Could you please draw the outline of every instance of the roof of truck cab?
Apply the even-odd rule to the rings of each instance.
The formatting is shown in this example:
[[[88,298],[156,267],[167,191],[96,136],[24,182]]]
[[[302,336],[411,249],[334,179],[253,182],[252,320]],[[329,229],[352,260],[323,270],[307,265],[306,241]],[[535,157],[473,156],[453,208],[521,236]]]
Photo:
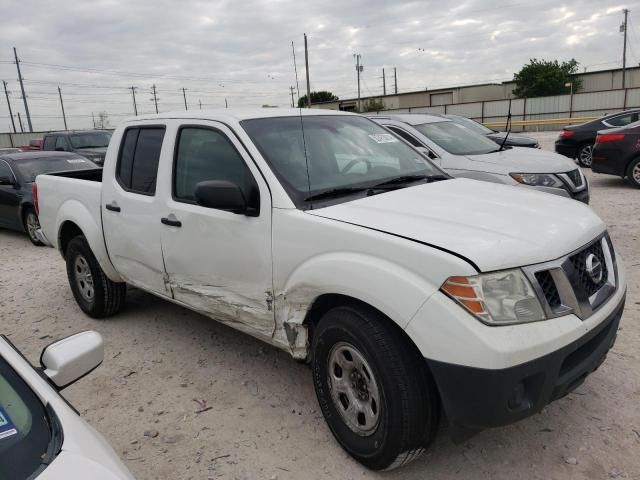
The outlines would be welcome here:
[[[377,115],[367,116],[371,119],[375,121],[393,120],[403,122],[412,125],[418,125],[427,123],[450,122],[453,120],[436,115],[416,113],[416,114],[409,113],[407,114]]]
[[[353,113],[331,110],[318,109],[268,108],[238,109],[229,108],[229,109],[196,110],[190,111],[176,111],[157,114],[143,115],[128,118],[123,122],[133,122],[142,120],[171,119],[217,120],[231,120],[240,121],[249,119],[270,118],[298,116],[316,116],[339,115],[357,115]]]

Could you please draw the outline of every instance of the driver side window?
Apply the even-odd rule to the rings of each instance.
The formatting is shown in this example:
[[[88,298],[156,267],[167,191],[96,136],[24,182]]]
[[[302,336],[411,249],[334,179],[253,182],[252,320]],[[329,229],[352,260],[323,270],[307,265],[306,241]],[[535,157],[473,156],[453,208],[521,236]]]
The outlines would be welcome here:
[[[6,178],[12,181],[14,180],[13,174],[11,170],[8,166],[4,161],[0,160],[0,178]]]

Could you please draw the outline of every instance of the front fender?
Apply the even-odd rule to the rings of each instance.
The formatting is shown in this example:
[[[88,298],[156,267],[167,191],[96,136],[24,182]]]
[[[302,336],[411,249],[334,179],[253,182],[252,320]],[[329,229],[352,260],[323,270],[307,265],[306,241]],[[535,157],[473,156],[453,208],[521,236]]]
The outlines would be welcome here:
[[[281,291],[277,296],[277,310],[278,324],[302,324],[309,310],[317,298],[326,294],[338,294],[355,298],[372,306],[387,316],[404,329],[421,306],[438,288],[414,273],[394,263],[369,255],[350,252],[335,252],[318,255],[307,260],[292,272]]]
[[[112,265],[107,252],[101,224],[96,221],[96,215],[94,215],[80,202],[76,200],[68,200],[62,204],[58,210],[56,219],[57,243],[56,245],[62,255],[61,244],[61,235],[63,227],[67,222],[71,222],[78,227],[86,238],[89,245],[93,253],[105,274],[111,280],[115,282],[122,282],[123,280]],[[98,210],[97,219],[101,218]]]

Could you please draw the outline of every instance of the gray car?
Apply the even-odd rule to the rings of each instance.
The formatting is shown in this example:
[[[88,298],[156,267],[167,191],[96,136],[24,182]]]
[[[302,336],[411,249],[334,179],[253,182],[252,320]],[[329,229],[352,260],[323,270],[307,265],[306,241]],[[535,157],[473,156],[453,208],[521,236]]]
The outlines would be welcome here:
[[[49,133],[44,136],[42,146],[42,151],[60,151],[76,153],[92,161],[101,167],[103,165],[107,147],[111,137],[112,132],[107,130],[80,130],[78,131],[66,131]]]
[[[527,187],[581,201],[585,203],[589,203],[589,186],[584,174],[572,161],[560,155],[532,148],[512,147],[501,148],[493,141],[455,122],[440,116],[425,114],[372,115],[371,119],[384,126],[430,158],[435,163],[452,176]]]

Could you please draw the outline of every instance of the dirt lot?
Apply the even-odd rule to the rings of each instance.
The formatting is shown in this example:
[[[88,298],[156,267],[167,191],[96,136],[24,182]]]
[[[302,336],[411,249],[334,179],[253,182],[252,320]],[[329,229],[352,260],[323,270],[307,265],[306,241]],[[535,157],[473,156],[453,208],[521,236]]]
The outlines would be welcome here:
[[[618,178],[588,174],[592,184],[592,207],[607,221],[615,246],[625,259],[629,285],[627,304],[616,345],[604,365],[575,392],[547,407],[541,414],[506,428],[483,432],[462,445],[452,445],[444,425],[431,452],[404,469],[384,474],[369,472],[350,459],[337,445],[319,413],[308,367],[294,362],[285,354],[211,320],[138,291],[130,292],[126,312],[106,321],[94,321],[81,314],[68,288],[64,264],[54,249],[32,247],[25,235],[0,230],[0,332],[6,334],[35,362],[42,346],[55,339],[87,328],[102,332],[106,342],[106,357],[103,366],[64,393],[88,421],[106,436],[138,479],[277,479],[324,478],[344,479],[543,478],[640,478],[640,242],[640,193]],[[548,148],[555,134],[540,134],[544,146]],[[211,409],[196,415],[200,405],[193,399],[205,402]]]

